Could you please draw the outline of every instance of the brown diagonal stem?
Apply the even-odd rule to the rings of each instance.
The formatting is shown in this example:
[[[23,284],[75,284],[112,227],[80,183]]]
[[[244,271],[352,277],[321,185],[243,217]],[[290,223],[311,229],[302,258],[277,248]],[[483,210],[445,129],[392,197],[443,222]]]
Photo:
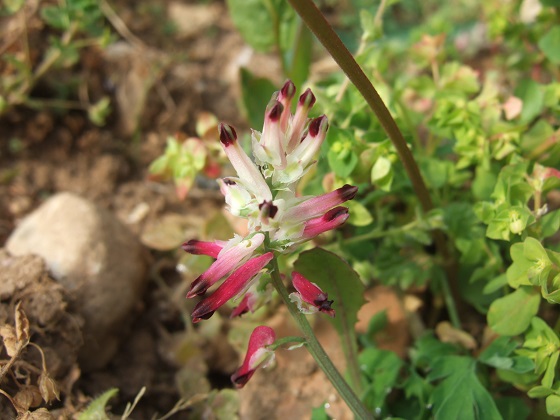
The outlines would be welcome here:
[[[394,146],[405,169],[424,212],[428,212],[433,209],[433,205],[430,194],[422,177],[417,164],[404,138],[395,121],[376,90],[359,65],[312,0],[288,0],[293,9],[299,14],[302,19],[337,63],[364,98],[376,116]],[[440,256],[450,284],[443,288],[447,304],[448,313],[453,324],[456,328],[462,328],[454,302],[461,302],[457,286],[453,280],[456,276],[452,258],[450,258],[445,236],[442,231],[433,231],[433,238]]]

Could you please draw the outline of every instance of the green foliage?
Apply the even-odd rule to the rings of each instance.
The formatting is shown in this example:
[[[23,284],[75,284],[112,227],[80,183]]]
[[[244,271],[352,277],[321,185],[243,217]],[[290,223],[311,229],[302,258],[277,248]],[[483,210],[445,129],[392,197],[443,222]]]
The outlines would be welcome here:
[[[28,31],[24,31],[20,47],[22,51],[3,54],[0,59],[0,63],[4,69],[2,80],[0,84],[0,115],[15,106],[21,105],[33,108],[44,108],[50,106],[62,109],[77,109],[85,111],[92,122],[97,125],[104,125],[110,110],[109,98],[102,96],[93,96],[96,102],[88,103],[73,101],[78,92],[62,93],[53,100],[46,101],[32,96],[32,91],[37,84],[42,83],[56,91],[57,78],[65,70],[70,69],[79,63],[81,49],[95,45],[105,47],[111,39],[111,33],[105,25],[99,2],[94,0],[67,0],[53,4],[41,3],[38,10],[47,32],[47,45],[33,50],[34,54],[30,56],[28,48]],[[7,13],[15,13],[23,4],[14,0],[7,3]]]
[[[84,411],[79,414],[78,420],[110,420],[106,412],[106,407],[110,399],[116,396],[119,389],[113,388],[106,391],[102,394],[93,400]]]
[[[296,86],[302,87],[308,78],[311,62],[313,42],[312,34],[285,0],[226,0],[233,21],[246,43],[250,45],[256,51],[265,53],[275,52],[280,60],[284,77],[293,81]],[[242,100],[249,121],[256,130],[263,126],[263,111],[270,98],[271,93],[277,90],[268,78],[255,76],[248,70],[242,67],[241,73]]]
[[[530,323],[532,318],[537,314],[540,302],[540,298],[538,294],[534,292],[532,288],[525,287],[521,287],[514,292],[494,301],[490,307],[488,313],[488,324],[497,334],[508,336],[514,336],[522,333],[526,330]]]
[[[364,401],[383,416],[410,418],[527,418],[530,408],[512,389],[524,390],[532,398],[542,398],[549,415],[557,414],[560,384],[556,379],[559,334],[537,316],[544,312],[553,323],[560,298],[560,255],[557,240],[560,218],[550,191],[560,188],[560,147],[557,140],[560,123],[560,89],[557,82],[558,47],[558,14],[546,0],[531,13],[519,1],[508,4],[487,1],[479,10],[429,2],[420,6],[403,0],[396,7],[387,2],[380,11],[356,1],[350,3],[361,11],[348,19],[356,34],[358,22],[361,26],[356,57],[388,107],[407,140],[437,208],[424,215],[397,154],[356,88],[338,74],[320,81],[314,89],[318,99],[319,112],[328,115],[332,123],[323,152],[327,164],[319,166],[314,176],[335,187],[346,183],[361,185],[358,200],[360,217],[355,216],[352,228],[338,238],[337,247],[367,283],[380,282],[405,290],[426,290],[450,300],[444,281],[454,282],[460,300],[486,316],[487,326],[498,336],[482,344],[480,353],[472,353],[428,335],[416,340],[405,364],[390,360],[367,333],[359,337],[363,350]],[[435,230],[442,230],[447,238],[447,255],[440,255],[432,236]],[[489,31],[482,38],[476,33],[479,18]],[[383,324],[383,317],[371,320],[371,329]],[[500,47],[487,56],[482,53],[491,45]],[[392,397],[380,392],[382,384]],[[409,17],[423,15],[419,22]],[[461,10],[461,17],[450,9]]]
[[[481,384],[476,373],[476,361],[470,357],[456,356],[447,356],[435,359],[428,377],[429,381],[439,381],[433,391],[431,400],[434,405],[434,417],[441,418],[484,419],[500,419],[501,417],[495,403],[487,389]]]
[[[241,68],[240,72],[241,78],[242,98],[246,116],[252,127],[259,130],[263,127],[264,119],[264,110],[270,100],[271,93],[277,90],[270,80],[254,76],[248,69]]]
[[[372,348],[368,348],[359,355],[359,362],[362,367],[362,372],[367,384],[364,391],[363,401],[370,410],[382,413],[386,413],[387,409],[385,401],[387,395],[396,384],[401,369],[404,363],[394,352]]]

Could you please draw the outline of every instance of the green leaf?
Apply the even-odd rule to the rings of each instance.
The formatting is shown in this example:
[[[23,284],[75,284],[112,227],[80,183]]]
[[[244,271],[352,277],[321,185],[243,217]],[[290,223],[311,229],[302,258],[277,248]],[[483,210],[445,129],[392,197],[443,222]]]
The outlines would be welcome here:
[[[274,31],[278,26],[280,21],[279,10],[275,6],[276,2],[263,0],[227,0],[228,9],[234,24],[248,44],[256,50],[260,52],[269,52],[277,42],[276,35]]]
[[[359,363],[368,383],[363,399],[368,409],[375,410],[383,407],[386,398],[390,391],[394,387],[399,376],[399,373],[403,365],[403,361],[393,352],[374,348],[366,348],[359,356]]]
[[[326,403],[319,407],[313,408],[311,414],[311,419],[309,420],[330,420],[331,418],[326,412],[325,406],[328,404]]]
[[[241,79],[242,101],[247,118],[250,124],[254,129],[259,130],[263,127],[265,111],[267,105],[270,100],[272,94],[277,90],[273,83],[268,79],[256,77],[248,70],[242,67],[240,70]]]
[[[377,185],[381,190],[386,191],[390,191],[392,182],[394,177],[394,172],[392,166],[391,161],[385,157],[380,156],[376,161],[372,168],[371,173],[371,182]]]
[[[555,64],[560,64],[560,26],[554,26],[539,40],[538,45],[541,50],[548,59]]]
[[[344,204],[349,208],[350,217],[348,219],[347,223],[351,224],[355,226],[367,226],[373,222],[373,218],[369,211],[360,203],[358,201],[353,200]]]
[[[533,317],[537,314],[540,303],[540,295],[535,292],[532,287],[521,287],[512,293],[502,298],[495,300],[490,306],[487,317],[489,326],[499,335],[512,336],[523,333],[529,326]]]
[[[547,387],[540,385],[532,388],[527,392],[527,395],[531,398],[543,398],[548,396],[552,394],[554,394],[554,390],[548,387]]]
[[[512,371],[518,373],[525,373],[534,370],[534,364],[532,360],[527,357],[519,356],[512,356],[513,351],[520,345],[511,338],[509,337],[502,336],[493,341],[479,356],[479,361],[490,366],[500,369]]]
[[[329,164],[337,176],[344,178],[348,177],[352,172],[356,166],[358,162],[358,157],[354,151],[349,148],[343,148],[347,145],[341,145],[335,142],[335,145],[329,149],[327,156]]]
[[[118,392],[118,388],[111,388],[93,400],[88,406],[85,410],[78,415],[78,420],[110,420],[106,413],[106,406],[109,400],[115,396]]]
[[[551,388],[554,382],[556,372],[556,368],[560,354],[557,350],[551,354],[545,373],[541,382],[543,386]]]
[[[70,25],[70,21],[67,12],[63,9],[59,7],[55,6],[43,6],[40,10],[41,17],[46,23],[54,28],[62,30],[66,30]]]
[[[543,239],[551,236],[557,233],[560,229],[560,210],[555,210],[545,215],[540,219],[541,235]]]
[[[503,397],[495,399],[495,402],[503,420],[524,420],[528,418],[531,413],[531,409],[527,405],[521,398],[515,397]]]
[[[556,395],[551,395],[546,398],[546,406],[547,414],[548,414],[555,417],[560,417],[560,396]]]
[[[411,351],[411,359],[415,367],[424,368],[430,365],[431,361],[439,357],[448,356],[457,353],[457,347],[451,344],[441,342],[431,332],[425,334],[416,341],[415,346]]]
[[[523,108],[520,117],[520,121],[523,123],[527,123],[536,117],[542,110],[544,102],[544,94],[540,84],[531,79],[523,79],[515,91],[515,96],[519,97],[523,102]]]
[[[283,52],[287,56],[286,60],[288,68],[286,76],[297,86],[303,86],[309,75],[312,53],[313,41],[313,37],[310,31],[304,23],[299,18],[294,22],[297,26],[294,45],[290,47],[287,51]]]
[[[456,356],[445,356],[437,359],[433,364],[427,379],[431,381],[442,380],[435,388],[432,395],[433,411],[434,418],[438,419],[489,420],[497,420],[502,418],[492,397],[480,382],[476,373],[476,361],[470,357]]]
[[[327,293],[330,299],[334,300],[333,307],[336,312],[336,316],[328,319],[333,325],[341,338],[354,336],[354,327],[357,321],[357,312],[365,302],[364,295],[364,287],[357,274],[348,264],[335,254],[320,248],[316,248],[302,253],[294,265],[294,269],[316,284]]]

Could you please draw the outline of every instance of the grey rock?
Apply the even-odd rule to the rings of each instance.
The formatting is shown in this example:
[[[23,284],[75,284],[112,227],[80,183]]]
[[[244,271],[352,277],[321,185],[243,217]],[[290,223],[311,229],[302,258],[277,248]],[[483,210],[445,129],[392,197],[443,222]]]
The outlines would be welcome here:
[[[132,316],[140,304],[146,285],[147,261],[145,249],[134,235],[109,212],[78,196],[68,193],[59,193],[48,200],[21,222],[7,241],[6,248],[12,255],[36,254],[44,259],[53,277],[62,284],[68,293],[71,307],[84,318],[84,343],[79,355],[80,368],[84,371],[91,371],[105,366],[116,353],[120,340],[124,336]]]

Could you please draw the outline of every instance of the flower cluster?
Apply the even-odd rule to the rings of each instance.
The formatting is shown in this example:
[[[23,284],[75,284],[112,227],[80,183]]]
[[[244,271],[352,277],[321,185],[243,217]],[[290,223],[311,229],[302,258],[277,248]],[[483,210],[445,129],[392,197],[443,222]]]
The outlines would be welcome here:
[[[325,115],[309,120],[308,113],[316,100],[309,88],[299,97],[295,114],[291,113],[290,106],[295,94],[295,87],[291,81],[287,81],[281,90],[274,94],[266,110],[263,132],[252,131],[252,148],[255,161],[251,160],[239,144],[234,127],[223,123],[219,125],[220,141],[238,176],[218,180],[229,210],[234,215],[248,219],[250,233],[245,237],[236,236],[228,241],[205,242],[194,240],[185,243],[182,248],[189,253],[208,255],[217,259],[207,271],[194,280],[187,295],[188,299],[205,294],[208,289],[221,280],[225,279],[215,292],[197,304],[192,314],[193,323],[209,318],[219,307],[232,298],[244,295],[273,257],[272,252],[264,252],[262,246],[267,235],[270,243],[268,247],[282,253],[294,245],[308,240],[324,232],[341,226],[348,218],[348,208],[339,205],[356,196],[357,187],[346,185],[332,192],[317,197],[299,197],[295,194],[297,182],[312,166],[326,136],[329,121]],[[258,297],[256,290],[247,294],[233,313],[240,314],[253,310]]]
[[[332,192],[318,196],[299,197],[296,193],[296,184],[315,163],[315,158],[325,139],[328,128],[328,121],[325,115],[309,120],[307,115],[315,102],[314,94],[308,88],[299,98],[294,115],[290,108],[296,90],[293,82],[287,81],[279,92],[275,93],[266,109],[263,132],[252,131],[252,149],[254,162],[239,144],[235,128],[222,122],[219,126],[219,135],[222,146],[238,177],[228,177],[218,181],[229,211],[234,215],[248,219],[249,234],[245,237],[236,236],[227,242],[219,241],[207,242],[192,240],[183,244],[183,249],[189,253],[207,255],[216,259],[212,265],[192,283],[187,298],[204,295],[212,286],[225,279],[213,293],[200,301],[193,310],[192,319],[195,323],[208,318],[228,300],[242,297],[240,304],[233,312],[232,317],[254,310],[262,300],[261,291],[255,284],[273,257],[273,252],[285,252],[296,245],[343,224],[349,218],[348,209],[340,204],[355,198],[357,187],[346,185]],[[237,387],[243,386],[257,367],[270,358],[270,352],[265,348],[276,340],[269,327],[258,327],[251,338],[248,353],[242,367],[232,378]],[[334,316],[328,296],[317,286],[298,273],[293,273],[293,285],[297,292],[290,296],[304,313],[322,312]]]

